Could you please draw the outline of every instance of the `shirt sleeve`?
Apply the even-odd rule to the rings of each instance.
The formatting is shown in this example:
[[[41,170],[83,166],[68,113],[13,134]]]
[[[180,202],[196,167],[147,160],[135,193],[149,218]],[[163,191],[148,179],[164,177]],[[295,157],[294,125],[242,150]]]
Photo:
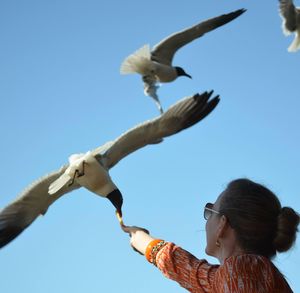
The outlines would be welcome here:
[[[167,278],[169,278],[179,283],[183,287],[191,292],[206,293],[211,291],[214,278],[216,272],[219,266],[210,264],[204,259],[200,260],[198,259],[190,253],[183,249],[173,243],[168,243],[157,253],[156,260],[157,266]]]

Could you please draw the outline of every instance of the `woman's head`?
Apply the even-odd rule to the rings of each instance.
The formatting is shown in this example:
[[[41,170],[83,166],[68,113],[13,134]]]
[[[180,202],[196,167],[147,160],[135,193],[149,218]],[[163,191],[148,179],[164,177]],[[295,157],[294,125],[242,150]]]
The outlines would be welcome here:
[[[238,245],[243,252],[259,254],[271,258],[276,255],[276,252],[281,252],[286,251],[295,243],[297,229],[299,222],[299,215],[292,208],[286,207],[281,207],[280,202],[274,193],[262,185],[247,179],[238,179],[229,183],[227,187],[219,197],[213,207],[220,214],[214,213],[207,222],[207,249],[208,254],[215,255],[218,248],[218,244],[219,238],[225,237],[223,233],[227,224],[229,232],[227,234],[234,231],[234,236]]]

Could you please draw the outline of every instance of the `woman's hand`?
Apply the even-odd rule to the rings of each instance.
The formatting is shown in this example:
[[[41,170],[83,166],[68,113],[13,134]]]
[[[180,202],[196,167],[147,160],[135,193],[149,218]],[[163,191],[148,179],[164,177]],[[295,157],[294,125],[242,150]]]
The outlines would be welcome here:
[[[149,235],[149,231],[143,228],[135,226],[128,226],[122,225],[121,227],[124,232],[129,234],[131,238],[130,243],[134,250],[135,250],[141,254],[145,255],[145,251],[149,243],[154,239],[153,237]]]

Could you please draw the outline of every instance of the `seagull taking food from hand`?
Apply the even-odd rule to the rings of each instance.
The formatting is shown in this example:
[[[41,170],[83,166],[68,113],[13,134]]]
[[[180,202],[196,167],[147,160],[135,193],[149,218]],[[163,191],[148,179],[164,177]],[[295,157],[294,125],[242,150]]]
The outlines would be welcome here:
[[[60,190],[66,186],[64,185],[71,186],[75,182],[81,186],[95,193],[100,196],[108,198],[111,202],[116,208],[116,212],[122,217],[122,213],[121,209],[123,201],[123,198],[121,193],[116,186],[112,181],[109,175],[107,170],[103,167],[101,163],[96,160],[96,155],[104,151],[110,146],[111,142],[108,142],[102,146],[84,154],[74,154],[69,157],[69,165],[61,176],[52,183],[50,185],[48,191],[50,195],[56,194]]]
[[[110,178],[108,170],[114,166],[122,159],[131,153],[149,144],[156,144],[162,141],[166,137],[177,133],[195,124],[207,116],[217,105],[219,101],[219,95],[211,99],[213,91],[211,91],[185,98],[173,105],[163,114],[156,118],[149,120],[130,129],[116,139],[84,154],[72,155],[69,159],[69,164],[65,165],[58,170],[47,175],[41,178],[29,186],[18,198],[3,209],[0,213],[0,248],[6,245],[21,233],[40,215],[44,215],[51,204],[64,195],[83,186],[94,193],[101,196],[108,198],[117,209],[117,217],[122,215],[121,209],[123,201],[121,193]],[[120,224],[122,224],[122,219],[120,218]]]
[[[295,33],[295,37],[288,49],[289,52],[295,52],[300,49],[300,7],[295,7],[295,6],[292,0],[279,0],[280,2],[279,8],[280,12],[280,14],[283,20],[282,24],[282,28],[285,35],[290,35],[291,33]]]
[[[151,50],[149,45],[145,45],[134,53],[126,58],[121,64],[120,73],[123,74],[137,73],[141,75],[144,83],[144,91],[145,95],[152,97],[157,105],[161,114],[163,110],[157,94],[157,83],[165,83],[174,81],[177,77],[182,76],[191,77],[183,68],[172,65],[173,58],[177,50],[196,39],[213,30],[233,20],[246,11],[245,9],[239,9],[239,10],[212,18],[199,23],[191,27],[175,33],[167,37],[154,46]]]

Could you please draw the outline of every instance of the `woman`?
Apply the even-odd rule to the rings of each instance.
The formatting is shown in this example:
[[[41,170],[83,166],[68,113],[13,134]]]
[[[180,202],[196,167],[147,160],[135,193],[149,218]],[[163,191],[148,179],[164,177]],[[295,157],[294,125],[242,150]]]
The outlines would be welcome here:
[[[204,217],[206,221],[206,236],[207,244],[205,252],[209,255],[219,259],[220,265],[211,265],[205,260],[200,260],[173,243],[151,237],[146,229],[123,226],[124,231],[130,234],[132,247],[146,256],[147,260],[159,268],[165,276],[176,281],[190,292],[237,293],[284,293],[292,291],[285,279],[271,261],[277,252],[283,252],[289,250],[295,242],[299,218],[299,214],[289,207],[282,207],[277,197],[265,187],[247,179],[238,179],[229,183],[226,189],[220,195],[214,204],[207,203],[204,209]]]

